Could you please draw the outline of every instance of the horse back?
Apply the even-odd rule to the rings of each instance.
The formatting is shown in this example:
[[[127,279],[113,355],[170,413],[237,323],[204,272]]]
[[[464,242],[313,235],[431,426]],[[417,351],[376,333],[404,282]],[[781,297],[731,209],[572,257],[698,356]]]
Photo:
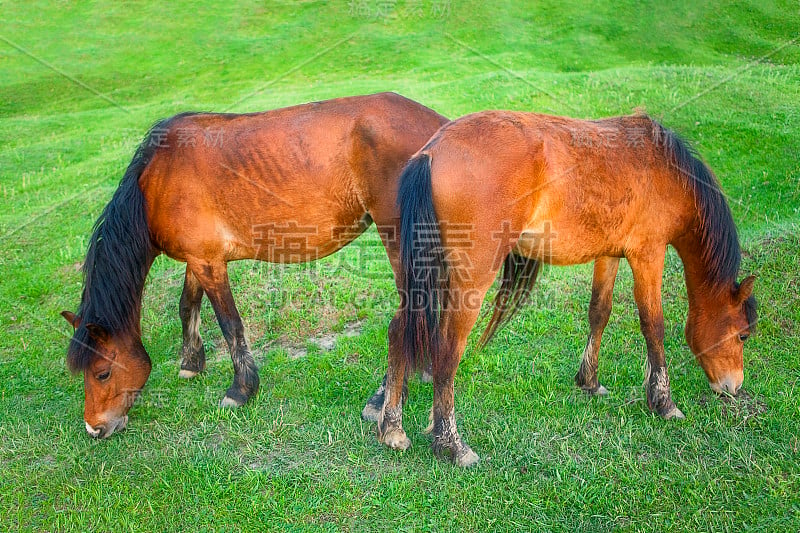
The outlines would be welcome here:
[[[448,218],[456,226],[462,221],[475,225],[477,233],[493,239],[508,239],[510,250],[555,264],[573,264],[587,262],[599,256],[624,256],[628,251],[663,247],[685,228],[693,212],[691,196],[684,184],[678,179],[653,134],[652,121],[644,115],[589,121],[529,113],[490,111],[466,116],[445,126],[426,150],[431,155],[434,199],[439,220]]]
[[[403,164],[446,119],[419,104],[393,93],[337,99],[259,113],[238,115],[205,113],[178,115],[158,135],[159,148],[140,179],[140,186],[145,196],[151,237],[158,248],[179,261],[199,256],[227,260],[254,258],[283,262],[307,261],[330,254],[349,242],[369,225],[370,218],[380,222],[396,215],[394,205],[395,183]]]

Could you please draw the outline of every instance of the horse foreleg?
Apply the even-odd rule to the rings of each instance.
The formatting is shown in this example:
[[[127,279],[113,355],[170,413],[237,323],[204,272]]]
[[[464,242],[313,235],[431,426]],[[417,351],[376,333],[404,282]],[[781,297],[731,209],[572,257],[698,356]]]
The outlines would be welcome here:
[[[647,345],[647,362],[644,383],[649,408],[666,419],[684,417],[671,398],[671,393],[664,349],[664,323],[661,294],[664,258],[666,249],[662,248],[658,252],[643,256],[628,257],[634,280],[634,296],[639,311],[640,327]]]
[[[230,289],[226,263],[190,263],[189,266],[211,302],[221,329],[226,340],[231,354],[234,370],[234,380],[220,404],[224,407],[237,407],[242,405],[257,391],[259,384],[258,370],[256,366],[245,337],[244,328]]]
[[[575,377],[575,384],[589,394],[603,395],[608,394],[607,389],[599,384],[597,374],[600,344],[603,332],[608,322],[612,307],[613,290],[619,263],[619,258],[607,257],[600,257],[595,260],[592,291],[588,314],[590,327],[590,332],[579,370]]]
[[[467,342],[468,336],[479,314],[479,307],[448,311],[446,336],[437,358],[433,362],[433,375],[434,397],[432,413],[433,422],[432,427],[433,442],[432,447],[435,455],[447,457],[458,466],[467,467],[479,462],[479,457],[462,439],[457,429],[454,410],[454,378]]]
[[[400,313],[399,310],[390,323],[388,334],[388,368],[384,381],[383,390],[384,400],[378,418],[377,432],[379,441],[394,449],[403,450],[407,449],[411,443],[402,426],[402,416],[403,406],[407,397],[407,382],[406,361],[402,351],[402,331]],[[381,392],[379,388],[377,395]]]
[[[182,359],[180,368],[179,377],[188,379],[194,377],[205,369],[205,352],[199,330],[200,320],[200,306],[203,295],[203,290],[199,282],[187,266],[184,285],[180,300],[179,309],[183,334]]]

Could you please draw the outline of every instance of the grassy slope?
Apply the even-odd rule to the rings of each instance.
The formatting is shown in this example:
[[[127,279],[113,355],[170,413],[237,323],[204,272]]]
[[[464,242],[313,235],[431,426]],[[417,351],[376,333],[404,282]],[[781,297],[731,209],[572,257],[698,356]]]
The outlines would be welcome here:
[[[118,108],[0,40],[0,234],[2,238],[0,293],[0,523],[10,528],[141,529],[208,527],[249,530],[283,526],[462,529],[541,527],[554,530],[797,529],[800,525],[798,358],[800,291],[798,223],[800,200],[800,46],[773,51],[796,36],[800,21],[796,2],[675,3],[603,2],[546,2],[524,9],[521,2],[399,2],[391,18],[375,17],[378,2],[265,3],[213,8],[154,4],[29,3],[0,9],[0,35],[110,98]],[[381,257],[374,234],[311,269],[239,263],[233,273],[236,294],[260,365],[263,389],[251,405],[234,413],[215,408],[233,373],[208,304],[204,304],[204,334],[209,352],[209,372],[193,382],[178,381],[180,264],[157,260],[146,293],[143,329],[155,365],[142,403],[133,409],[130,430],[103,443],[89,440],[82,427],[82,379],[70,379],[62,363],[69,330],[57,312],[77,307],[81,281],[78,271],[92,223],[113,191],[141,134],[157,118],[188,109],[249,111],[378,90],[396,90],[451,116],[487,108],[537,110],[588,117],[627,113],[640,106],[692,139],[722,180],[743,236],[745,270],[758,272],[763,321],[746,350],[746,388],[752,398],[730,404],[716,400],[681,337],[687,303],[677,256],[670,254],[664,279],[673,395],[689,419],[667,423],[648,414],[641,385],[644,344],[639,334],[628,269],[623,267],[601,359],[601,381],[613,391],[607,399],[588,399],[570,385],[585,339],[590,267],[548,270],[529,309],[480,354],[468,351],[457,378],[457,406],[462,432],[484,461],[466,473],[434,459],[422,434],[432,395],[429,386],[412,383],[406,425],[414,447],[402,455],[383,449],[357,415],[385,368],[385,328],[395,302],[390,271],[382,259],[371,262],[373,275],[365,280],[351,266],[364,254]],[[364,321],[362,336],[341,340],[334,350],[290,361],[284,346],[302,344],[311,332],[337,330],[356,318]]]

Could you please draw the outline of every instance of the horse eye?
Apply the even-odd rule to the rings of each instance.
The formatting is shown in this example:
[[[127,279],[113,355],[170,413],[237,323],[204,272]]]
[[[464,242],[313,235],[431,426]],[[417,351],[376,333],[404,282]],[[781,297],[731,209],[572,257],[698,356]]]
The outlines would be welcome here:
[[[107,371],[97,375],[97,379],[102,382],[103,381],[107,380],[110,377],[111,373],[110,371]]]
[[[750,334],[748,333],[740,333],[739,336],[739,340],[743,342],[747,340],[749,338]]]

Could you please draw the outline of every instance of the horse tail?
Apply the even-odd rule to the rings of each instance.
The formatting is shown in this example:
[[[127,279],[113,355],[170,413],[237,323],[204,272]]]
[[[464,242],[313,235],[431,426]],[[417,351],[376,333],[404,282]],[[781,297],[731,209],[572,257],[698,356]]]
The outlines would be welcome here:
[[[174,117],[157,122],[149,131],[137,149],[113,196],[94,224],[83,266],[84,286],[78,312],[81,321],[72,338],[67,353],[67,364],[73,372],[84,370],[91,361],[93,343],[86,326],[92,324],[101,326],[111,334],[123,331],[138,331],[142,292],[147,274],[157,251],[151,240],[146,214],[145,200],[139,185],[139,179],[162,144],[168,130],[169,122],[178,117]]]
[[[448,267],[444,252],[439,224],[433,204],[431,176],[431,161],[429,153],[422,153],[411,159],[401,175],[397,201],[400,212],[400,270],[403,319],[402,350],[410,369],[417,369],[431,361],[436,361],[443,341],[440,328],[443,301],[449,286]]]
[[[478,343],[481,348],[487,345],[498,330],[514,317],[518,312],[528,301],[540,269],[541,261],[521,256],[512,252],[505,257],[500,288],[494,300],[492,316]]]

